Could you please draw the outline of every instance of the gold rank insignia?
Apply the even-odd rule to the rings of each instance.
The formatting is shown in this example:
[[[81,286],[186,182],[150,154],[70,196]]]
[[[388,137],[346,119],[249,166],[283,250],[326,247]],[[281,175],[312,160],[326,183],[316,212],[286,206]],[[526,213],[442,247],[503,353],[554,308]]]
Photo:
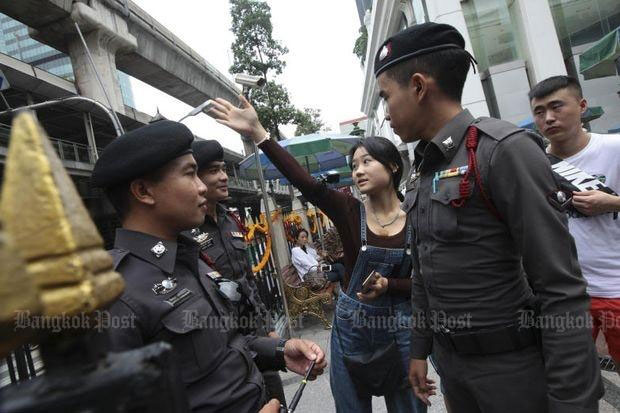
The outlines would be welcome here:
[[[244,237],[242,232],[232,231],[231,232],[231,236],[235,238],[242,238]]]

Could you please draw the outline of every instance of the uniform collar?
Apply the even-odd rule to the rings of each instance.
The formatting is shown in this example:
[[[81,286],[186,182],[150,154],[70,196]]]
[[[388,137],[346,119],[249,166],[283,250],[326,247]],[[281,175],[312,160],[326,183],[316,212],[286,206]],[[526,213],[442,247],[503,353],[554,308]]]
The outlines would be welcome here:
[[[219,222],[214,222],[213,218],[209,215],[205,215],[205,223],[209,223],[212,225],[218,225],[218,223],[222,221],[224,216],[227,214],[228,210],[222,203],[218,202],[216,205],[216,213],[217,221]]]
[[[430,142],[437,147],[446,160],[450,161],[456,153],[469,127],[475,120],[467,108],[453,118],[445,125],[440,130]]]
[[[145,233],[119,228],[116,231],[115,243],[114,247],[127,250],[134,255],[156,266],[166,273],[172,274],[174,270],[176,259],[178,245],[177,241],[173,241],[163,240],[159,238]],[[151,250],[157,246],[157,252],[163,251],[159,257]]]

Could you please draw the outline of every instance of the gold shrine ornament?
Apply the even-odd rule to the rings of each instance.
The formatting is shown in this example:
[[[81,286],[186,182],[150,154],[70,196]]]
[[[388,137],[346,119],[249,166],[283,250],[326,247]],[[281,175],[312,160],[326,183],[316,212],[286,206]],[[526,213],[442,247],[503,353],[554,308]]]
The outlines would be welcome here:
[[[28,283],[30,278],[39,297],[40,313],[45,316],[68,316],[103,308],[122,293],[124,286],[121,276],[113,270],[113,262],[110,256],[103,248],[103,241],[80,198],[74,185],[58,157],[45,133],[31,113],[23,112],[15,117],[12,126],[0,202],[0,220],[3,224],[6,235],[25,264],[25,270],[29,276],[23,278],[23,288],[33,289]],[[0,297],[20,293],[19,283],[0,283]],[[25,297],[23,301],[24,307],[34,304]],[[2,266],[2,277],[10,276]],[[0,305],[3,310],[6,304],[3,300]]]

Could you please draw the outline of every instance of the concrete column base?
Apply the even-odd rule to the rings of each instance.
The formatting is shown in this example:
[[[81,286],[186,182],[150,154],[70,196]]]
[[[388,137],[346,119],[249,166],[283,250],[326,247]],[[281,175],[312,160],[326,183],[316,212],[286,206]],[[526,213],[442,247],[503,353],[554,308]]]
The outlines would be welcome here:
[[[81,95],[94,99],[106,105],[111,105],[113,110],[124,113],[124,104],[116,70],[116,53],[136,50],[137,42],[134,36],[129,33],[126,21],[97,0],[93,0],[90,7],[84,3],[73,3],[71,17],[73,21],[78,23],[83,34],[105,92],[99,83],[82,42],[73,26],[73,35],[68,43],[69,53],[73,67],[75,78],[76,88]],[[105,97],[106,92],[110,102]]]

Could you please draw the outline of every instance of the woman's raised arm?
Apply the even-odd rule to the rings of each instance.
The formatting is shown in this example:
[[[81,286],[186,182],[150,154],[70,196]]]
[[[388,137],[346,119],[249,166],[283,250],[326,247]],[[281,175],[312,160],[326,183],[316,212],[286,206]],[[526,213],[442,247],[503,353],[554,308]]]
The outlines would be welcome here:
[[[232,129],[255,142],[282,174],[311,202],[316,205],[327,214],[333,222],[341,214],[346,213],[351,197],[341,192],[327,188],[324,184],[317,181],[283,148],[277,142],[265,138],[269,135],[260,122],[256,111],[244,97],[240,96],[241,108],[236,107],[226,100],[220,98],[216,99],[212,108],[208,113],[219,123]]]

